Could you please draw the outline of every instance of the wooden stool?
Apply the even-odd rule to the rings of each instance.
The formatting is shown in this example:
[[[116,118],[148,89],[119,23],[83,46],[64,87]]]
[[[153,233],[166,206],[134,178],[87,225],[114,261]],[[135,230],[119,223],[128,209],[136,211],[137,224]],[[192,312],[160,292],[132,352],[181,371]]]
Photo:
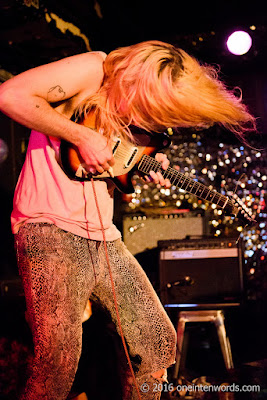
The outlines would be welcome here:
[[[183,311],[179,313],[179,316],[177,328],[177,354],[173,377],[176,379],[178,378],[180,364],[183,344],[184,338],[185,324],[188,322],[213,322],[216,327],[219,341],[223,357],[226,368],[229,369],[233,368],[233,364],[231,351],[229,339],[227,338],[226,333],[224,321],[224,314],[222,310],[195,310],[193,311]]]

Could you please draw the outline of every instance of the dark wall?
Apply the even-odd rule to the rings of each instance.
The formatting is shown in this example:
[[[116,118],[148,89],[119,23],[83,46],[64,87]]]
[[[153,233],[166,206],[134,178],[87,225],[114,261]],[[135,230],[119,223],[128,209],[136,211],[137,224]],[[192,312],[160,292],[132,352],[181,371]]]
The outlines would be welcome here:
[[[16,123],[4,115],[0,113],[0,138],[8,145],[8,154],[6,159],[0,163],[0,216],[0,279],[11,277],[17,273],[13,242],[13,236],[11,232],[10,221],[10,216],[12,208],[12,202],[14,190],[24,159],[26,146],[29,134],[29,130]]]

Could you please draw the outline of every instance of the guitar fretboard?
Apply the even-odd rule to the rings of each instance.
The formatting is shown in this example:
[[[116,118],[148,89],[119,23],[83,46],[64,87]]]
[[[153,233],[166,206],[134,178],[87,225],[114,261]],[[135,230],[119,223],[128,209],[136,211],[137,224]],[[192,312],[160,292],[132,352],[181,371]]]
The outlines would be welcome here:
[[[156,172],[160,171],[164,178],[170,180],[171,184],[178,187],[189,193],[191,193],[202,199],[215,204],[222,208],[230,208],[230,213],[233,206],[229,198],[215,191],[210,189],[206,186],[201,183],[170,167],[166,170],[162,169],[160,162],[158,162],[153,158],[146,155],[143,155],[138,165],[138,169],[143,173],[148,174],[151,170]]]

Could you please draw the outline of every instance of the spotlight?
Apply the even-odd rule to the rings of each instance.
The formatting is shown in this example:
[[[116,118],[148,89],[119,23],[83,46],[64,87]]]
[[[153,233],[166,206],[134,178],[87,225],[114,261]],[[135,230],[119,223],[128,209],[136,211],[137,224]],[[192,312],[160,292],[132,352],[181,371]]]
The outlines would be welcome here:
[[[235,31],[228,37],[227,41],[227,45],[228,49],[232,54],[237,55],[242,55],[248,52],[251,47],[252,43],[252,41],[251,37],[247,32],[243,31]]]

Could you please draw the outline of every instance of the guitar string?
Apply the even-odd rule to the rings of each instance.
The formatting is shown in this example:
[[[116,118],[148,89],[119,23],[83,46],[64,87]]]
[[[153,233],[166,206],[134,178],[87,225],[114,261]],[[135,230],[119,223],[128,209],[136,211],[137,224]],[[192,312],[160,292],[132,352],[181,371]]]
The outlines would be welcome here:
[[[144,155],[141,160],[144,165],[144,172],[149,173],[150,169],[153,168],[160,171],[164,178],[174,179],[172,183],[176,184],[176,185],[180,184],[182,188],[190,193],[192,193],[199,197],[204,199],[210,202],[215,202],[216,199],[216,203],[219,207],[223,207],[226,201],[230,202],[229,198],[219,193],[214,190],[208,188],[204,185],[181,173],[171,168],[164,170],[161,168],[161,164],[154,159],[146,155]],[[128,152],[118,148],[115,154],[116,159],[123,159],[127,155],[130,160],[131,155]],[[231,201],[230,206],[234,207]],[[221,206],[220,202],[224,202]],[[175,183],[176,179],[179,180]],[[196,192],[200,192],[201,190],[201,194]],[[190,188],[189,190],[188,185]]]
[[[151,157],[146,154],[144,154],[139,162],[142,166],[138,168],[149,175],[150,169],[161,172],[164,178],[168,178],[172,184],[179,187],[187,192],[197,196],[199,198],[215,204],[219,207],[224,209],[231,208],[232,210],[237,207],[238,207],[239,211],[244,208],[240,204],[237,206],[236,201],[232,201],[230,197],[219,193],[214,189],[210,189],[203,184],[184,174],[169,167],[167,170],[163,170],[160,163]],[[133,147],[128,148],[122,144],[121,146],[117,146],[114,156],[116,160],[125,160],[126,156],[128,159],[129,165],[127,165],[127,169],[132,164],[135,158],[135,155],[133,151]],[[137,154],[141,152],[139,151]]]
[[[180,180],[183,184],[187,183],[187,187],[189,183],[193,183],[193,188],[196,184],[198,186],[197,191],[200,187],[205,190],[212,193],[212,194],[216,196],[222,197],[224,196],[220,194],[212,190],[211,190],[204,185],[181,173],[169,167],[167,170],[162,170],[160,163],[159,163],[152,158],[147,158],[146,156],[146,160],[140,160],[145,164],[144,168],[143,168],[143,164],[141,168],[146,172],[151,169],[151,167],[159,170],[165,178],[168,178],[168,174],[175,175],[174,182],[178,177],[179,181],[177,182],[178,184]],[[170,177],[173,178],[173,176]]]
[[[215,196],[213,197],[219,196],[220,198],[224,196],[220,194],[213,190],[211,190],[204,185],[198,182],[193,180],[191,177],[187,177],[187,176],[177,171],[172,168],[168,168],[167,170],[162,170],[160,163],[156,162],[154,162],[154,159],[146,158],[146,168],[150,169],[151,165],[149,164],[153,164],[153,166],[157,169],[162,172],[162,175],[166,178],[168,178],[168,175],[176,175],[174,179],[174,182],[178,177],[179,179],[177,183],[182,183],[183,187],[187,182],[187,184],[186,188],[191,182],[192,186],[191,188],[192,190],[196,184],[198,186],[197,190],[201,189],[207,191],[212,194]],[[173,178],[173,176],[170,177]]]
[[[139,165],[141,163],[145,173],[149,173],[151,169],[157,170],[161,172],[164,178],[167,178],[173,181],[171,183],[177,186],[178,184],[184,190],[190,193],[195,195],[200,198],[212,203],[216,203],[219,207],[223,207],[227,201],[229,207],[234,207],[234,204],[229,197],[223,195],[219,193],[213,189],[210,189],[201,183],[197,181],[190,177],[188,177],[182,173],[173,169],[169,167],[167,170],[163,170],[160,163],[153,158],[145,154],[144,154],[140,161]],[[128,151],[122,147],[120,148],[118,147],[114,155],[116,160],[125,160],[126,155],[130,159],[132,155],[130,152],[131,149]]]
[[[144,154],[139,162],[139,169],[143,172],[148,174],[152,170],[161,172],[164,178],[170,179],[171,183],[196,196],[199,198],[215,204],[219,207],[225,209],[231,209],[230,211],[232,212],[234,208],[239,207],[239,211],[244,208],[240,204],[237,206],[236,202],[231,200],[228,196],[223,195],[219,193],[214,189],[210,189],[203,184],[184,174],[169,167],[165,170],[163,170],[160,163],[153,158],[145,154]],[[121,154],[117,153],[116,159],[124,159],[125,154],[131,158],[131,154],[121,151]]]
[[[219,204],[222,199],[224,205],[226,201],[232,206],[234,206],[232,202],[228,197],[218,193],[214,190],[210,189],[201,183],[193,180],[191,177],[188,177],[180,172],[173,169],[169,167],[166,171],[161,168],[161,164],[152,158],[146,155],[144,155],[141,161],[142,165],[140,168],[145,170],[142,172],[149,172],[152,168],[156,169],[161,172],[164,178],[168,178],[171,180],[174,176],[173,182],[175,185],[179,184],[187,191],[194,194],[199,197],[211,202],[215,199],[218,199],[217,205],[221,207],[223,206]],[[191,190],[187,189],[190,183],[192,184]],[[201,196],[197,191],[199,191],[202,190]],[[203,193],[208,195],[206,197],[202,196]],[[208,196],[213,196],[209,200]],[[171,176],[171,178],[168,177],[169,173]],[[193,188],[196,192],[193,193]],[[178,180],[175,184],[176,178]]]

